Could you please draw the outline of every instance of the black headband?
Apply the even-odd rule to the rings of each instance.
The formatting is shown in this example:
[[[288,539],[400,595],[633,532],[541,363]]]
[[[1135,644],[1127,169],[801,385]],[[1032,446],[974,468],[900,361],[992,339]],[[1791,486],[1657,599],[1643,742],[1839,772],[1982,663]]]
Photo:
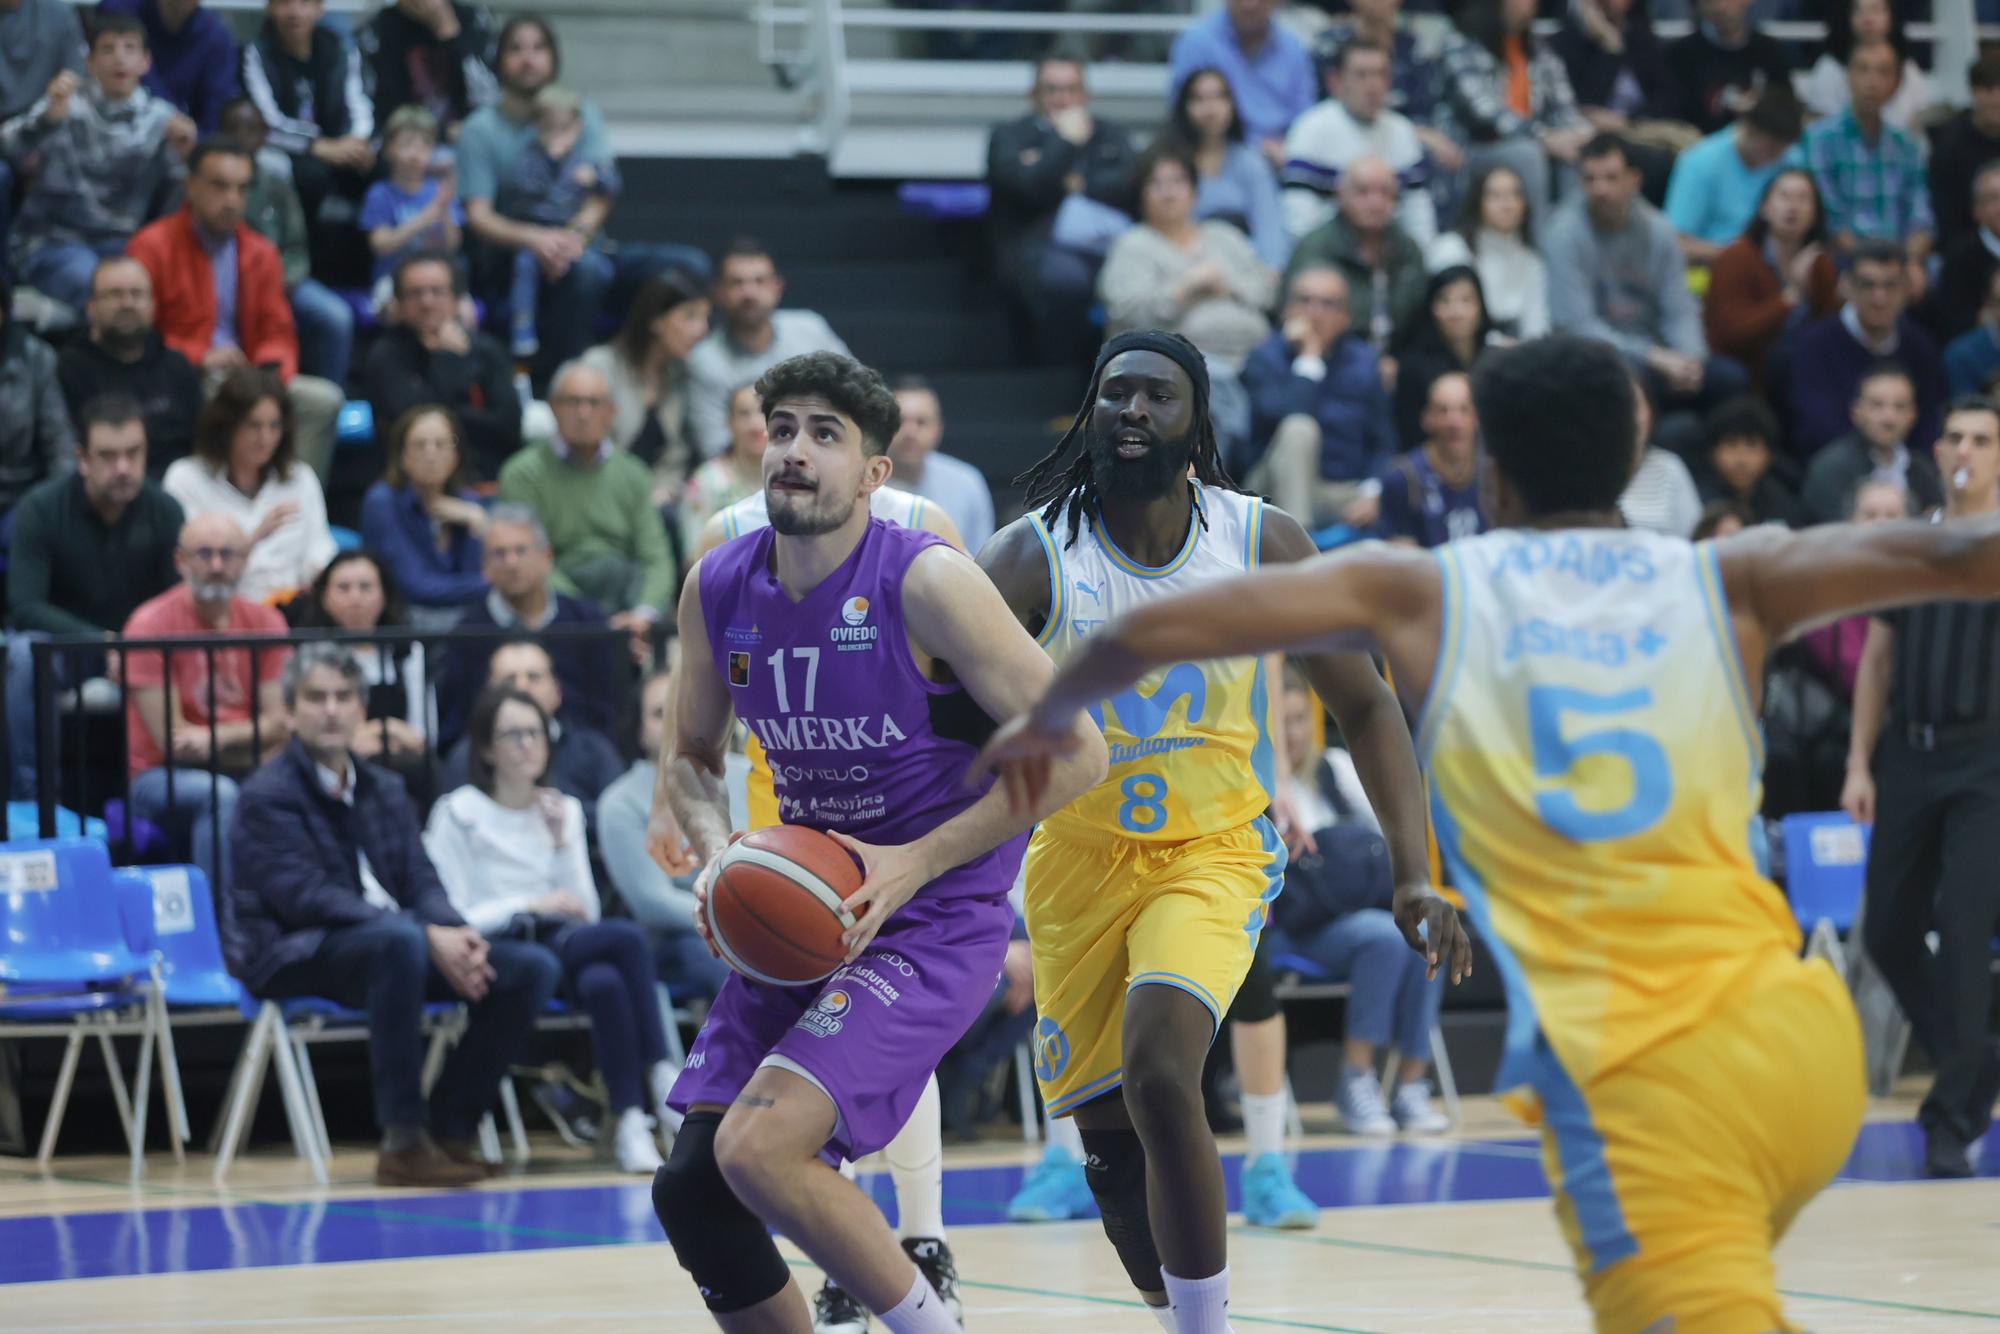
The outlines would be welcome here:
[[[1105,368],[1113,358],[1127,351],[1151,351],[1170,358],[1187,373],[1194,388],[1197,402],[1206,404],[1210,393],[1209,375],[1203,355],[1189,340],[1178,334],[1155,329],[1129,331],[1115,336],[1104,344],[1097,357],[1092,376],[1093,387],[1098,384]]]

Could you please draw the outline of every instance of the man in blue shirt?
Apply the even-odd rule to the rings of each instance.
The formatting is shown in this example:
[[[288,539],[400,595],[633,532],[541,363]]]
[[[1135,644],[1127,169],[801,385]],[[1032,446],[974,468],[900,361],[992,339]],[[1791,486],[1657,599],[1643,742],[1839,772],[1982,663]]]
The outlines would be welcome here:
[[[1678,234],[1683,255],[1690,264],[1709,264],[1721,250],[1741,236],[1759,207],[1765,189],[1781,167],[1784,154],[1801,136],[1804,117],[1795,95],[1783,84],[1769,86],[1733,125],[1706,137],[1682,153],[1671,170],[1664,211]]]
[[[1425,439],[1422,448],[1396,456],[1380,476],[1380,509],[1374,535],[1386,540],[1412,544],[1428,549],[1484,532],[1488,524],[1480,507],[1481,460],[1477,449],[1477,420],[1469,378],[1461,372],[1450,372],[1433,380],[1421,420]]]
[[[1198,69],[1218,69],[1229,85],[1247,138],[1258,144],[1275,166],[1283,164],[1283,140],[1293,120],[1317,101],[1319,91],[1312,61],[1305,47],[1294,36],[1271,23],[1277,0],[1228,0],[1223,10],[1188,27],[1174,42],[1170,58],[1169,101],[1176,97],[1183,82]]]
[[[203,137],[217,132],[223,106],[238,95],[238,47],[226,24],[214,13],[201,7],[200,0],[101,0],[99,13],[122,13],[137,17],[144,26],[153,61],[143,86],[190,117]]]
[[[1338,268],[1309,264],[1291,276],[1281,330],[1251,352],[1240,376],[1252,407],[1252,439],[1264,452],[1253,466],[1233,469],[1253,488],[1312,528],[1338,520],[1361,530],[1376,522],[1380,489],[1378,474],[1396,447],[1389,397],[1382,383],[1379,357],[1367,340],[1353,333],[1347,279]]]

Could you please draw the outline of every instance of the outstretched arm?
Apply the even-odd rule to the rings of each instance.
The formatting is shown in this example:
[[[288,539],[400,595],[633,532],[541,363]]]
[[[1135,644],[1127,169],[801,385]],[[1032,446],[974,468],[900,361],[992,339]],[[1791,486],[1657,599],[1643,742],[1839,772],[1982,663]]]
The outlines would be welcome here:
[[[990,579],[967,557],[955,550],[932,546],[918,555],[904,579],[902,604],[910,637],[921,656],[946,665],[986,715],[1002,723],[1022,715],[1047,683],[1053,670],[1048,658],[1011,616]],[[863,860],[866,874],[862,888],[845,903],[861,920],[846,934],[850,961],[864,949],[881,924],[931,878],[985,854],[1087,791],[1104,777],[1108,761],[1106,746],[1095,724],[1081,713],[1070,720],[1063,737],[1062,754],[1051,762],[1044,785],[1033,800],[1021,803],[999,783],[970,806],[907,845],[891,848],[867,846],[836,832],[835,837]]]
[[[1335,718],[1387,841],[1395,889],[1392,907],[1407,940],[1428,962],[1434,976],[1442,960],[1455,982],[1471,971],[1471,951],[1451,905],[1430,886],[1425,789],[1402,708],[1371,656],[1355,650],[1302,655],[1298,660],[1313,688]],[[1259,558],[1268,565],[1294,565],[1316,558],[1316,549],[1302,527],[1290,515],[1265,505]]]
[[[1754,688],[1770,649],[1824,621],[1890,607],[1956,599],[1981,600],[2000,596],[2000,513],[1964,521],[1934,524],[1914,521],[1861,525],[1841,522],[1790,532],[1760,526],[1716,544],[1716,556],[1747,675]]]

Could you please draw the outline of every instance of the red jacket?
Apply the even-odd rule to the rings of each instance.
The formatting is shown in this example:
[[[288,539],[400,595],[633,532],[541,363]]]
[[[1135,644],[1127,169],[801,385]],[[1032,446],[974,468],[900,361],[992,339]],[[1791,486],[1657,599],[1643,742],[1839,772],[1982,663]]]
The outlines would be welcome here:
[[[150,272],[156,306],[155,323],[165,343],[199,368],[211,346],[217,311],[210,259],[195,234],[190,211],[185,207],[140,229],[128,244],[127,252]],[[298,370],[298,339],[283,283],[282,261],[275,245],[242,223],[236,233],[237,271],[236,319],[239,345],[250,363],[276,367],[282,380],[288,383]]]

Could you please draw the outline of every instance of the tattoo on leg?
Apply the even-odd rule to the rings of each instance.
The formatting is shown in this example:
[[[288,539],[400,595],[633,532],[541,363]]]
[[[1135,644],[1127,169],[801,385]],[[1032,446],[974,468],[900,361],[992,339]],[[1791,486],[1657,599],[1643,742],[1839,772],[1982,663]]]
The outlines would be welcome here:
[[[775,1107],[775,1099],[771,1098],[744,1094],[738,1096],[735,1100],[736,1104],[752,1107]]]

